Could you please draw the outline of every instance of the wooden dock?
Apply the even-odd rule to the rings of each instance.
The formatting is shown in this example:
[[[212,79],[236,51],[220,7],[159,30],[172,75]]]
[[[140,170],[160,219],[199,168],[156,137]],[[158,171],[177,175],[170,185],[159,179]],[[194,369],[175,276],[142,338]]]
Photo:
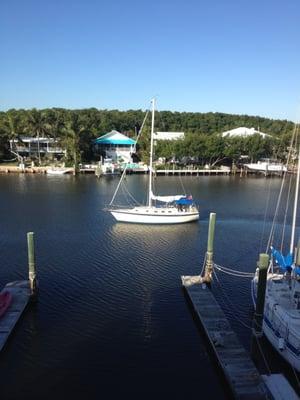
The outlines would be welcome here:
[[[228,383],[234,398],[248,400],[260,400],[273,398],[270,394],[264,382],[249,355],[240,343],[236,335],[233,331],[225,315],[213,295],[210,289],[204,284],[193,284],[193,277],[182,277],[182,281],[188,296],[201,323],[215,355]]]
[[[7,284],[1,292],[8,291],[12,294],[12,301],[9,307],[5,313],[0,319],[0,351],[3,349],[18,320],[19,320],[27,305],[29,301],[31,292],[30,289],[30,285],[29,281],[15,281]]]
[[[195,176],[204,175],[229,175],[232,173],[230,169],[159,169],[155,170],[155,175],[179,175],[192,176],[197,175]]]

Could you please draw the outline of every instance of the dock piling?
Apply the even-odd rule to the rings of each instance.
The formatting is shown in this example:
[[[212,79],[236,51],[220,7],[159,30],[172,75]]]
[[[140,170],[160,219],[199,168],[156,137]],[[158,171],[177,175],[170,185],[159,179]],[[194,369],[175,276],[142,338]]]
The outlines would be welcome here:
[[[28,232],[27,235],[28,255],[29,280],[31,293],[32,297],[36,296],[37,292],[37,286],[36,269],[35,265],[34,246],[34,233],[32,232]]]
[[[257,337],[262,336],[262,327],[263,317],[265,298],[266,284],[268,267],[269,263],[269,255],[265,253],[261,253],[259,256],[258,266],[259,270],[257,293],[256,307],[254,315],[253,324],[253,334]]]
[[[203,280],[205,282],[210,283],[212,279],[213,265],[213,251],[214,235],[215,229],[216,213],[210,213],[209,226],[208,235],[207,250],[206,255],[205,274]]]

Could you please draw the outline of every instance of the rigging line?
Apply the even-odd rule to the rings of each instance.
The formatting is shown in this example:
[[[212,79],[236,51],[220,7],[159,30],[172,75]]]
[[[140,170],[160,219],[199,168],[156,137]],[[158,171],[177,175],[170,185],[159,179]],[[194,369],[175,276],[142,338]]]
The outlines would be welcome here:
[[[124,196],[125,200],[126,201],[128,205],[132,205],[131,204],[129,200],[130,198],[132,199],[134,203],[138,204],[138,203],[131,194],[127,188],[126,185],[123,184],[121,187],[123,196]]]
[[[248,325],[237,318],[236,314],[232,313],[232,310],[234,310],[242,316],[241,312],[232,302],[227,295],[223,289],[216,273],[214,269],[213,271],[214,275],[218,283],[222,293],[224,297],[226,297],[227,300],[229,305],[231,306],[230,315],[238,321],[242,325],[250,330],[252,329],[251,326]],[[224,305],[226,306],[225,302],[222,300]]]
[[[181,185],[184,195],[186,195],[186,191],[182,180],[181,174],[179,174],[179,180],[181,184]]]
[[[126,169],[127,171],[128,164],[126,163],[125,167],[121,176],[120,180],[114,193],[111,201],[109,204],[110,207],[113,203],[117,194],[121,184],[126,174]],[[143,121],[140,129],[137,136],[136,142],[134,148],[134,152],[136,152],[136,146],[139,138],[141,134],[143,128],[145,124],[145,122],[149,113],[149,110],[147,110],[146,114]]]
[[[207,253],[205,253],[204,262],[203,260],[202,269],[200,275],[200,276],[204,276],[203,275],[205,268],[206,261],[207,257]]]
[[[121,187],[123,198],[124,196],[125,201],[124,204],[125,202],[129,205],[130,205],[127,193],[126,193],[124,185],[122,185]]]
[[[255,334],[253,335],[255,339],[258,346],[258,348],[260,352],[265,365],[267,370],[268,370],[268,374],[271,375],[271,369],[268,363],[264,353],[263,351],[258,337]]]
[[[265,210],[264,219],[263,228],[261,236],[260,247],[259,246],[260,252],[260,253],[262,252],[263,240],[265,233],[266,221],[267,215],[267,211],[269,207],[270,198],[271,186],[271,178],[269,181],[268,195]]]
[[[134,152],[136,152],[136,146],[140,137],[141,134],[146,121],[148,115],[150,111],[151,110],[147,110],[146,113],[146,114],[143,121],[137,136],[136,141],[134,148]]]
[[[278,211],[282,196],[283,188],[287,174],[287,171],[284,171],[280,190],[279,195],[277,201],[275,212],[273,219],[273,220],[270,233],[269,238],[266,249],[266,253],[267,253],[273,240],[275,223],[278,216]],[[298,128],[297,124],[296,123],[293,131],[292,136],[290,143],[290,146],[287,158],[286,167],[289,165],[292,153],[293,146],[295,143],[297,138]]]
[[[285,210],[283,225],[282,232],[281,246],[280,248],[282,253],[283,249],[283,245],[285,233],[286,223],[288,210],[289,204],[289,202],[291,191],[292,176],[290,176],[289,183],[289,187],[288,192],[286,205]]]
[[[112,205],[114,201],[118,191],[124,178],[126,174],[127,166],[127,164],[126,164],[122,174],[120,180],[114,193],[111,201],[109,204],[110,206]]]
[[[298,205],[299,190],[300,170],[300,147],[299,145],[298,159],[298,163],[296,181],[295,188],[294,203],[293,210],[292,225],[292,229],[290,243],[290,253],[293,254],[294,250],[294,245],[296,226],[297,211]]]
[[[297,386],[298,384],[298,389],[300,389],[300,383],[299,378],[295,369],[291,364],[291,366],[296,380]]]
[[[141,205],[134,197],[130,192],[126,186],[124,184],[123,186],[123,190],[126,191],[126,192],[128,195],[136,204]]]
[[[278,212],[282,196],[284,184],[286,177],[286,172],[284,172],[284,175],[282,179],[281,185],[277,202],[273,219],[270,233],[269,238],[266,249],[266,253],[268,253],[268,251],[273,241],[274,232],[276,220],[278,216]]]

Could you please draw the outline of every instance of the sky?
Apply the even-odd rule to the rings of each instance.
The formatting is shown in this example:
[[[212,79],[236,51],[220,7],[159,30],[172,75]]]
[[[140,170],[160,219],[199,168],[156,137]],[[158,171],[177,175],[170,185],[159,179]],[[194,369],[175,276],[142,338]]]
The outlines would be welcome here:
[[[157,109],[184,112],[218,112],[253,115],[298,121],[300,116],[300,0],[209,0],[157,0],[147,1],[125,0],[0,0],[0,110],[58,107],[73,109],[94,107],[100,109],[147,109],[152,96],[157,98]]]

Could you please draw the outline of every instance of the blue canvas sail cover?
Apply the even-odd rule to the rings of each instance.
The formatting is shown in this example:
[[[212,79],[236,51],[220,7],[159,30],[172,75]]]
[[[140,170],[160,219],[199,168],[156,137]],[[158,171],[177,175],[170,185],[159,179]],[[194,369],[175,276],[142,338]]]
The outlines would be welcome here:
[[[272,256],[273,256],[276,262],[281,268],[284,271],[290,271],[293,263],[293,257],[291,253],[289,253],[285,256],[279,251],[271,247]]]
[[[185,196],[187,197],[183,197],[178,200],[177,200],[174,202],[178,205],[192,205],[193,203],[192,196]]]

